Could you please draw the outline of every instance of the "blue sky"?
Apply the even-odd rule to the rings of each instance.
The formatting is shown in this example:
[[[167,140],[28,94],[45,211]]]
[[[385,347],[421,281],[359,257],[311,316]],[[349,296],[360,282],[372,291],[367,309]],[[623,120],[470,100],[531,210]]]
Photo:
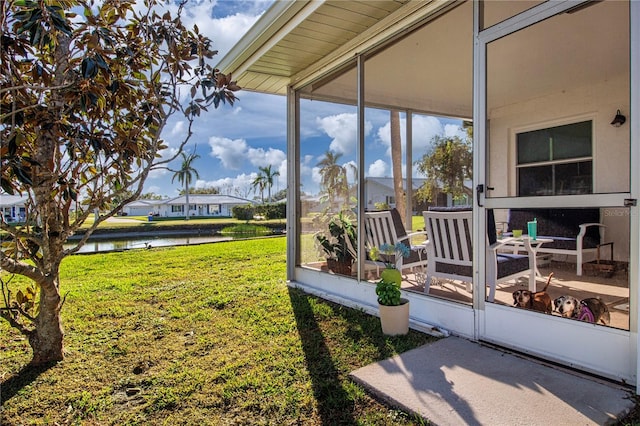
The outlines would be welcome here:
[[[192,163],[200,175],[195,187],[217,186],[222,192],[251,199],[258,195],[251,190],[251,183],[261,167],[269,166],[280,172],[272,192],[286,188],[286,97],[241,91],[236,93],[240,100],[232,107],[226,105],[202,115],[194,124],[192,137],[185,151],[195,152],[201,157]],[[316,166],[327,150],[342,154],[342,163],[355,162],[355,139],[356,119],[354,107],[315,102],[304,105],[301,125],[302,147],[301,167],[304,192],[315,194],[318,190],[319,173]],[[251,0],[228,1],[190,0],[184,19],[188,26],[197,24],[201,32],[212,39],[214,48],[220,52],[213,62],[219,61],[248,30],[273,1]],[[389,153],[389,117],[387,111],[367,111],[366,136],[367,144],[365,176],[391,176],[391,163]],[[460,132],[459,121],[422,116],[414,118],[414,161],[426,151],[432,136],[439,134],[455,134]],[[172,184],[172,173],[168,171],[155,171],[147,180],[144,191],[171,197],[176,196],[181,188],[177,180]],[[175,115],[165,128],[162,135],[172,151],[185,136],[185,122]],[[176,161],[169,166],[177,170],[180,166],[180,161]]]

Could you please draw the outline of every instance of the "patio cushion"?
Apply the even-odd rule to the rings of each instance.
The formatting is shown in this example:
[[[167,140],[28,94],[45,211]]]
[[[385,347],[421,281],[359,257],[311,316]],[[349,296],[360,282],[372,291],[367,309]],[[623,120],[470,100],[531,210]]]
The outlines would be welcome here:
[[[580,208],[550,209],[513,209],[509,210],[508,224],[509,230],[518,229],[527,230],[527,222],[537,219],[537,233],[539,237],[551,238],[555,241],[544,245],[544,249],[553,249],[576,250],[576,239],[580,230],[579,225],[585,223],[600,223],[600,212],[598,208],[590,209]],[[583,249],[596,247],[600,242],[600,231],[598,227],[588,227],[583,240]]]
[[[526,255],[511,254],[501,253],[497,253],[496,259],[497,261],[497,277],[498,279],[512,275],[529,268],[529,257]]]

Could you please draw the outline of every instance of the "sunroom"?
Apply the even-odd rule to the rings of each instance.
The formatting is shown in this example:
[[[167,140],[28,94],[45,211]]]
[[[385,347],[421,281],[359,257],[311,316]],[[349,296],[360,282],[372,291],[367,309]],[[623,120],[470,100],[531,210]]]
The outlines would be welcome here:
[[[363,182],[371,176],[395,176],[403,187],[394,196],[406,232],[425,230],[424,213],[415,209],[421,195],[409,190],[413,179],[425,178],[420,167],[439,141],[458,141],[471,149],[472,193],[466,194],[472,214],[472,259],[468,281],[435,277],[425,286],[425,271],[419,267],[404,274],[403,293],[410,301],[411,324],[413,328],[485,341],[627,383],[637,383],[639,254],[640,216],[637,205],[640,177],[634,164],[640,164],[640,53],[640,3],[631,1],[408,1],[316,2],[276,2],[217,67],[234,75],[242,89],[288,96],[288,277],[292,286],[377,314],[375,284],[379,268],[370,261],[366,232],[366,213],[390,207],[367,202]],[[494,297],[489,297],[488,272],[493,268],[486,249],[488,233],[506,234],[523,227],[516,218],[533,213],[542,235],[531,275],[497,283]],[[597,324],[514,307],[512,293],[520,288],[541,289],[550,274],[554,274],[547,291],[552,298],[571,296],[577,299],[600,298],[608,307],[610,322]],[[338,215],[348,219],[355,230],[350,271],[331,269],[316,240],[327,231],[327,223]],[[561,247],[563,229],[590,223],[594,240],[588,250]],[[453,203],[458,197],[431,200],[432,204]],[[313,127],[325,129],[324,136],[309,130]]]

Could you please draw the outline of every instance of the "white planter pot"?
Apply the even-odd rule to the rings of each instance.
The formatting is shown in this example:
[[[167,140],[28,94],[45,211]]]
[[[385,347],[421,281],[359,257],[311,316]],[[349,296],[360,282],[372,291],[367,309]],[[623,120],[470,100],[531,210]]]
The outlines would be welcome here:
[[[409,301],[405,298],[401,299],[402,305],[394,306],[379,305],[379,311],[383,334],[392,336],[397,335],[404,335],[408,333],[409,325]]]

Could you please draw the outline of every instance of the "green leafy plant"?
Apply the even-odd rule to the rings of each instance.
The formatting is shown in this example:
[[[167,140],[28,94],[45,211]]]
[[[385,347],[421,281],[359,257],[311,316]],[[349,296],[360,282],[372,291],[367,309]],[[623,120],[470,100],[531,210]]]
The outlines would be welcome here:
[[[391,306],[397,306],[401,304],[401,297],[400,286],[396,282],[392,281],[386,281],[385,279],[381,279],[376,286],[376,293],[378,297],[378,303],[382,305]]]
[[[392,306],[397,306],[401,304],[401,294],[400,290],[402,278],[400,271],[397,270],[391,260],[391,255],[406,257],[410,255],[410,249],[404,244],[399,242],[394,245],[386,244],[381,245],[380,248],[374,247],[370,250],[370,257],[374,260],[382,259],[386,266],[384,271],[380,275],[381,279],[376,286],[376,293],[378,297],[378,301],[381,305]]]
[[[315,234],[315,240],[319,249],[327,259],[332,259],[341,262],[352,262],[356,255],[357,234],[355,226],[345,212],[341,212],[330,218],[326,231],[321,231]]]

